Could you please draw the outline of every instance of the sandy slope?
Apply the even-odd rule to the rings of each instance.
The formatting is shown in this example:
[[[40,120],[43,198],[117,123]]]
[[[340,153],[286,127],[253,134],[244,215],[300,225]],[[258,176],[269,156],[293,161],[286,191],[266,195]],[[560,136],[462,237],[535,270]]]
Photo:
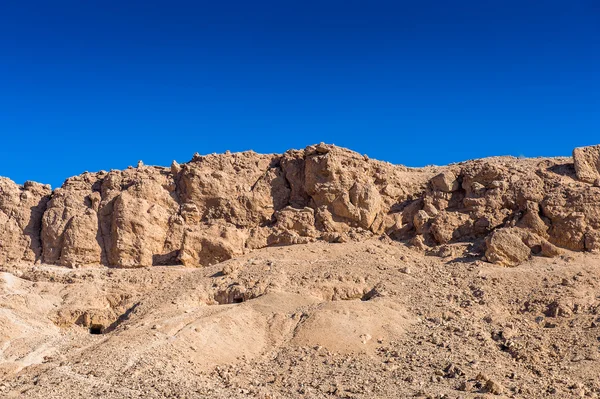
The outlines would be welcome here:
[[[600,286],[597,255],[568,252],[555,259],[536,258],[515,268],[498,267],[470,257],[456,259],[427,256],[394,241],[373,239],[365,242],[337,244],[323,243],[267,248],[207,268],[159,267],[136,269],[91,268],[70,270],[51,266],[21,266],[0,275],[0,396],[8,398],[139,398],[258,397],[262,398],[381,397],[504,397],[527,398],[599,396]],[[103,334],[90,334],[90,325]]]

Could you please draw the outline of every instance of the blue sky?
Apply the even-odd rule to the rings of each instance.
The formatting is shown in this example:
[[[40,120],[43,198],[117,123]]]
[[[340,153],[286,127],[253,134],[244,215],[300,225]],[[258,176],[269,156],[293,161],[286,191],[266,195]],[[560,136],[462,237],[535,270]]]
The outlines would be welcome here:
[[[594,0],[546,1],[445,1],[312,0],[244,1],[111,1],[8,1],[0,5],[0,174],[19,182],[34,180],[59,186],[66,177],[84,172],[128,167],[141,159],[147,164],[168,165],[174,159],[184,163],[194,154],[252,149],[258,152],[280,152],[322,141],[347,147],[376,158],[412,166],[447,163],[493,155],[538,156],[568,155],[575,146],[600,143],[600,2]]]

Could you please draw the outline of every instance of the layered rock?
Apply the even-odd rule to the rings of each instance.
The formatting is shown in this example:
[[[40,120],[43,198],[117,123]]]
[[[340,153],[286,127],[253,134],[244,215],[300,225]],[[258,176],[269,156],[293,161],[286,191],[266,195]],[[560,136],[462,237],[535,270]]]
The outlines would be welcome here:
[[[175,162],[168,168],[139,165],[120,171],[86,173],[71,178],[53,192],[46,186],[28,182],[21,188],[7,179],[0,179],[0,221],[4,227],[0,232],[0,263],[41,260],[46,263],[75,267],[90,264],[124,267],[177,264],[192,266],[210,265],[264,246],[301,244],[319,239],[334,242],[357,240],[383,234],[434,254],[444,252],[435,248],[461,242],[471,243],[471,253],[478,252],[492,262],[512,267],[533,255],[557,256],[561,250],[600,251],[600,189],[589,184],[595,182],[599,147],[576,149],[573,158],[536,159],[492,158],[465,162],[444,167],[408,168],[374,160],[343,148],[320,144],[282,154],[261,155],[253,152],[195,155],[191,161],[180,165]]]

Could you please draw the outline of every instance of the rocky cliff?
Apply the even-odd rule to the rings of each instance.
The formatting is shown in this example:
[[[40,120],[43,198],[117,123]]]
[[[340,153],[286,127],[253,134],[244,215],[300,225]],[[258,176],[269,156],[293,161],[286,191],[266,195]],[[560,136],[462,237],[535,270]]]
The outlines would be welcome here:
[[[301,244],[316,240],[342,242],[376,236],[402,241],[422,251],[442,256],[483,256],[487,261],[513,267],[532,256],[556,256],[563,251],[600,251],[600,146],[577,148],[571,158],[522,159],[503,157],[469,161],[444,167],[409,168],[375,160],[343,148],[320,144],[278,155],[263,155],[250,152],[194,156],[190,162],[180,165],[174,161],[170,168],[142,165],[119,171],[87,173],[67,179],[61,187],[52,191],[48,186],[29,182],[19,186],[4,177],[0,181],[0,265],[36,262],[74,267],[96,264],[118,267],[132,267],[175,264],[198,266],[213,264],[267,246]]]

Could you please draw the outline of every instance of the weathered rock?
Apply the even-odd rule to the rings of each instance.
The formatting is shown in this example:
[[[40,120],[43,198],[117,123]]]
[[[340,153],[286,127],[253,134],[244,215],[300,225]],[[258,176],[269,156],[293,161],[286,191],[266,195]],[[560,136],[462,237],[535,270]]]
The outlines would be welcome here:
[[[63,235],[62,250],[58,264],[71,267],[88,264],[101,264],[101,248],[98,241],[98,222],[97,213],[91,209],[87,209],[83,213],[73,216],[65,227]]]
[[[230,259],[234,256],[243,254],[247,235],[245,231],[228,224],[217,224],[208,226],[197,226],[187,229],[184,234],[182,246],[178,258],[184,266],[206,266],[214,264]]]
[[[427,223],[430,219],[430,216],[423,210],[419,210],[415,215],[413,219],[413,224],[415,228],[417,234],[423,234],[425,231]]]
[[[549,242],[544,238],[530,231],[520,228],[514,227],[512,228],[503,228],[495,230],[486,240],[486,257],[490,262],[506,266],[516,266],[526,260],[533,254],[548,257],[555,257],[561,255],[562,251],[557,247]]]
[[[488,261],[494,263],[504,266],[516,266],[525,261],[530,257],[531,253],[530,249],[522,240],[519,234],[517,234],[511,229],[503,228],[495,231],[487,238],[486,243],[487,248],[485,254]]]
[[[547,194],[541,205],[544,215],[550,220],[549,241],[560,247],[578,251],[586,250],[586,233],[600,231],[600,189],[584,185],[584,187],[574,186],[559,186]]]
[[[6,179],[0,179],[0,221],[5,228],[0,231],[0,263],[37,260],[72,267],[89,264],[129,267],[179,263],[194,266],[209,265],[264,246],[301,244],[319,239],[330,242],[365,239],[385,232],[388,237],[411,243],[417,248],[432,253],[449,254],[445,247],[435,246],[459,243],[487,243],[486,256],[492,262],[513,266],[533,255],[556,256],[564,250],[600,251],[600,188],[574,180],[573,163],[568,159],[520,159],[504,157],[470,161],[450,166],[413,169],[373,160],[349,150],[321,143],[302,150],[291,150],[281,155],[263,155],[252,152],[198,155],[184,165],[173,162],[169,169],[141,164],[121,171],[87,173],[67,179],[62,187],[51,192],[48,187],[32,183],[20,187]],[[589,181],[596,161],[596,147],[575,150],[575,168],[580,179]],[[475,244],[476,251],[484,251]]]
[[[189,163],[182,165],[181,170],[175,178],[177,182],[177,190],[181,203],[191,203],[197,207],[202,221],[207,222],[222,220],[240,227],[248,227],[266,223],[270,220],[274,211],[282,208],[288,204],[289,192],[282,171],[276,164],[276,157],[272,155],[262,155],[250,152],[228,154],[210,155],[198,157]]]
[[[40,235],[41,219],[51,192],[50,187],[32,182],[27,182],[21,187],[5,177],[0,179],[0,264],[11,262],[24,261],[33,262],[39,259],[42,253],[42,248]]]
[[[600,232],[598,231],[588,231],[585,236],[585,249],[588,251],[596,253],[600,252]]]
[[[574,149],[573,154],[574,164],[578,180],[588,183],[593,184],[600,178],[600,145],[595,146],[581,147]]]
[[[457,191],[459,187],[459,183],[457,178],[455,174],[451,171],[446,171],[437,175],[431,179],[431,184],[433,189],[436,190],[448,193],[450,192]]]
[[[526,205],[526,209],[524,214],[522,218],[518,221],[517,226],[528,230],[542,237],[547,238],[548,236],[548,230],[550,222],[547,218],[543,219],[540,215],[540,208],[539,204],[534,202],[528,201]]]
[[[154,256],[164,255],[164,246],[169,228],[170,213],[163,207],[141,198],[136,198],[126,191],[119,195],[114,204],[112,227],[112,245],[109,256],[113,264],[126,267],[131,267],[157,264],[153,261]]]
[[[455,240],[461,239],[470,235],[471,233],[472,221],[468,214],[457,212],[452,212],[442,211],[432,222],[430,231],[436,242],[440,244],[445,244]]]
[[[42,219],[43,262],[48,263],[54,263],[69,266],[74,266],[78,264],[100,264],[102,248],[98,231],[97,210],[93,208],[98,206],[98,195],[97,190],[101,181],[100,175],[85,173],[85,174],[67,179],[61,188],[55,189],[47,205],[47,209]]]
[[[313,238],[317,237],[317,232],[315,228],[315,223],[314,210],[309,207],[299,209],[287,207],[279,211],[275,212],[274,217],[276,221],[271,234],[268,239],[268,245],[287,245],[311,242]]]
[[[308,157],[305,161],[305,190],[316,208],[325,207],[336,223],[345,223],[352,227],[360,227],[364,229],[370,229],[382,210],[381,203],[381,197],[371,178],[365,169],[366,165],[362,157],[353,154],[349,156],[342,156],[336,147],[324,154],[322,150]]]

